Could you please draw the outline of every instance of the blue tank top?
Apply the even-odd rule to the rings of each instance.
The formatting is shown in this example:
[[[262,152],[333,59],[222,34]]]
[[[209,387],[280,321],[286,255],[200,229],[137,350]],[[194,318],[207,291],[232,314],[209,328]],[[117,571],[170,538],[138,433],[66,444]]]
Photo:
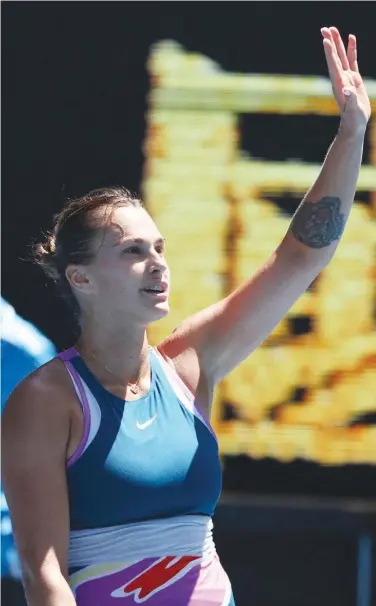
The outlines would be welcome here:
[[[149,392],[136,401],[125,401],[109,392],[98,381],[73,347],[60,355],[71,375],[84,412],[84,435],[78,450],[68,462],[67,469],[71,530],[101,528],[155,519],[192,514],[212,516],[220,494],[222,473],[217,442],[210,424],[195,403],[192,395],[178,376],[157,350],[149,349],[152,378]]]

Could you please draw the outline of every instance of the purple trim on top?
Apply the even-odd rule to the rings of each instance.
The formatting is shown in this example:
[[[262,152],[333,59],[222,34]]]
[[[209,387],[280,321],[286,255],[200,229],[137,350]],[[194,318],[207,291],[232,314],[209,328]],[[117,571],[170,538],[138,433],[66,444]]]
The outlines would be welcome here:
[[[158,350],[156,350],[158,355],[161,357],[164,363],[168,369],[171,377],[174,381],[178,383],[180,387],[183,391],[192,406],[192,411],[182,401],[182,404],[204,424],[213,436],[218,443],[218,440],[214,430],[208,418],[199,405],[196,403],[194,394],[192,393],[176,371],[171,367]]]
[[[74,347],[72,347],[68,349],[59,353],[57,357],[64,361],[65,362],[69,361],[73,358],[79,355],[77,351]]]
[[[198,403],[196,403],[196,400],[193,400],[193,406],[197,414],[197,416],[200,416],[209,429],[216,440],[218,442],[217,437],[209,419]]]
[[[218,440],[214,430],[208,418],[204,412],[202,410],[195,400],[194,399],[192,403],[193,405],[193,409],[195,416],[201,420],[206,426],[217,442],[218,442]]]
[[[73,455],[68,459],[66,464],[67,468],[71,467],[79,458],[84,451],[89,437],[91,422],[91,417],[90,408],[85,390],[80,376],[72,364],[70,360],[78,355],[78,352],[73,347],[58,354],[58,357],[63,361],[79,391],[79,397],[84,419],[84,424],[83,435],[81,441]]]
[[[217,437],[211,424],[209,419],[198,403],[197,403],[194,395],[189,389],[180,376],[176,373],[177,380],[185,392],[188,398],[192,400],[193,409],[200,420],[202,420],[211,432],[217,441]]]

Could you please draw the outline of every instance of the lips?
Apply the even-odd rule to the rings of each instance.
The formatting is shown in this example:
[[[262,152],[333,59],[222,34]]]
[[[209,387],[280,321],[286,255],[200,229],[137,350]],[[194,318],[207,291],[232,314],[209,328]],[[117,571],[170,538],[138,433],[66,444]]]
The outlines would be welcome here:
[[[164,282],[155,283],[148,286],[142,289],[143,291],[148,292],[161,293],[165,293],[168,289],[168,283],[164,281]],[[159,290],[154,290],[157,289]]]

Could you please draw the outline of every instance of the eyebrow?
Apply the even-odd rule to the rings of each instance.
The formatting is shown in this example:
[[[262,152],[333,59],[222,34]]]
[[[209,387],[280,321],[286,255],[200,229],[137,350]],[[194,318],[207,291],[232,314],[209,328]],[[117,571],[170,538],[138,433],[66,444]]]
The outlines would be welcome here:
[[[139,244],[143,244],[147,241],[141,238],[136,238],[128,237],[116,242],[113,246],[116,246],[131,242]],[[164,237],[159,237],[155,242],[155,244],[164,243],[166,242],[166,238]]]

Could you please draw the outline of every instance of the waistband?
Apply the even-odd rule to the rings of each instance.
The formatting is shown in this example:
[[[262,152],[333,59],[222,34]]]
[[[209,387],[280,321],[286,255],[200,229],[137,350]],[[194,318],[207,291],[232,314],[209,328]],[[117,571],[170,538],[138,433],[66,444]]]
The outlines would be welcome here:
[[[71,531],[68,563],[69,567],[78,567],[120,561],[137,561],[145,558],[167,556],[195,556],[202,557],[203,562],[212,559],[216,552],[213,537],[213,523],[211,517],[200,515],[184,515],[171,518],[151,520],[119,526],[75,531]]]

